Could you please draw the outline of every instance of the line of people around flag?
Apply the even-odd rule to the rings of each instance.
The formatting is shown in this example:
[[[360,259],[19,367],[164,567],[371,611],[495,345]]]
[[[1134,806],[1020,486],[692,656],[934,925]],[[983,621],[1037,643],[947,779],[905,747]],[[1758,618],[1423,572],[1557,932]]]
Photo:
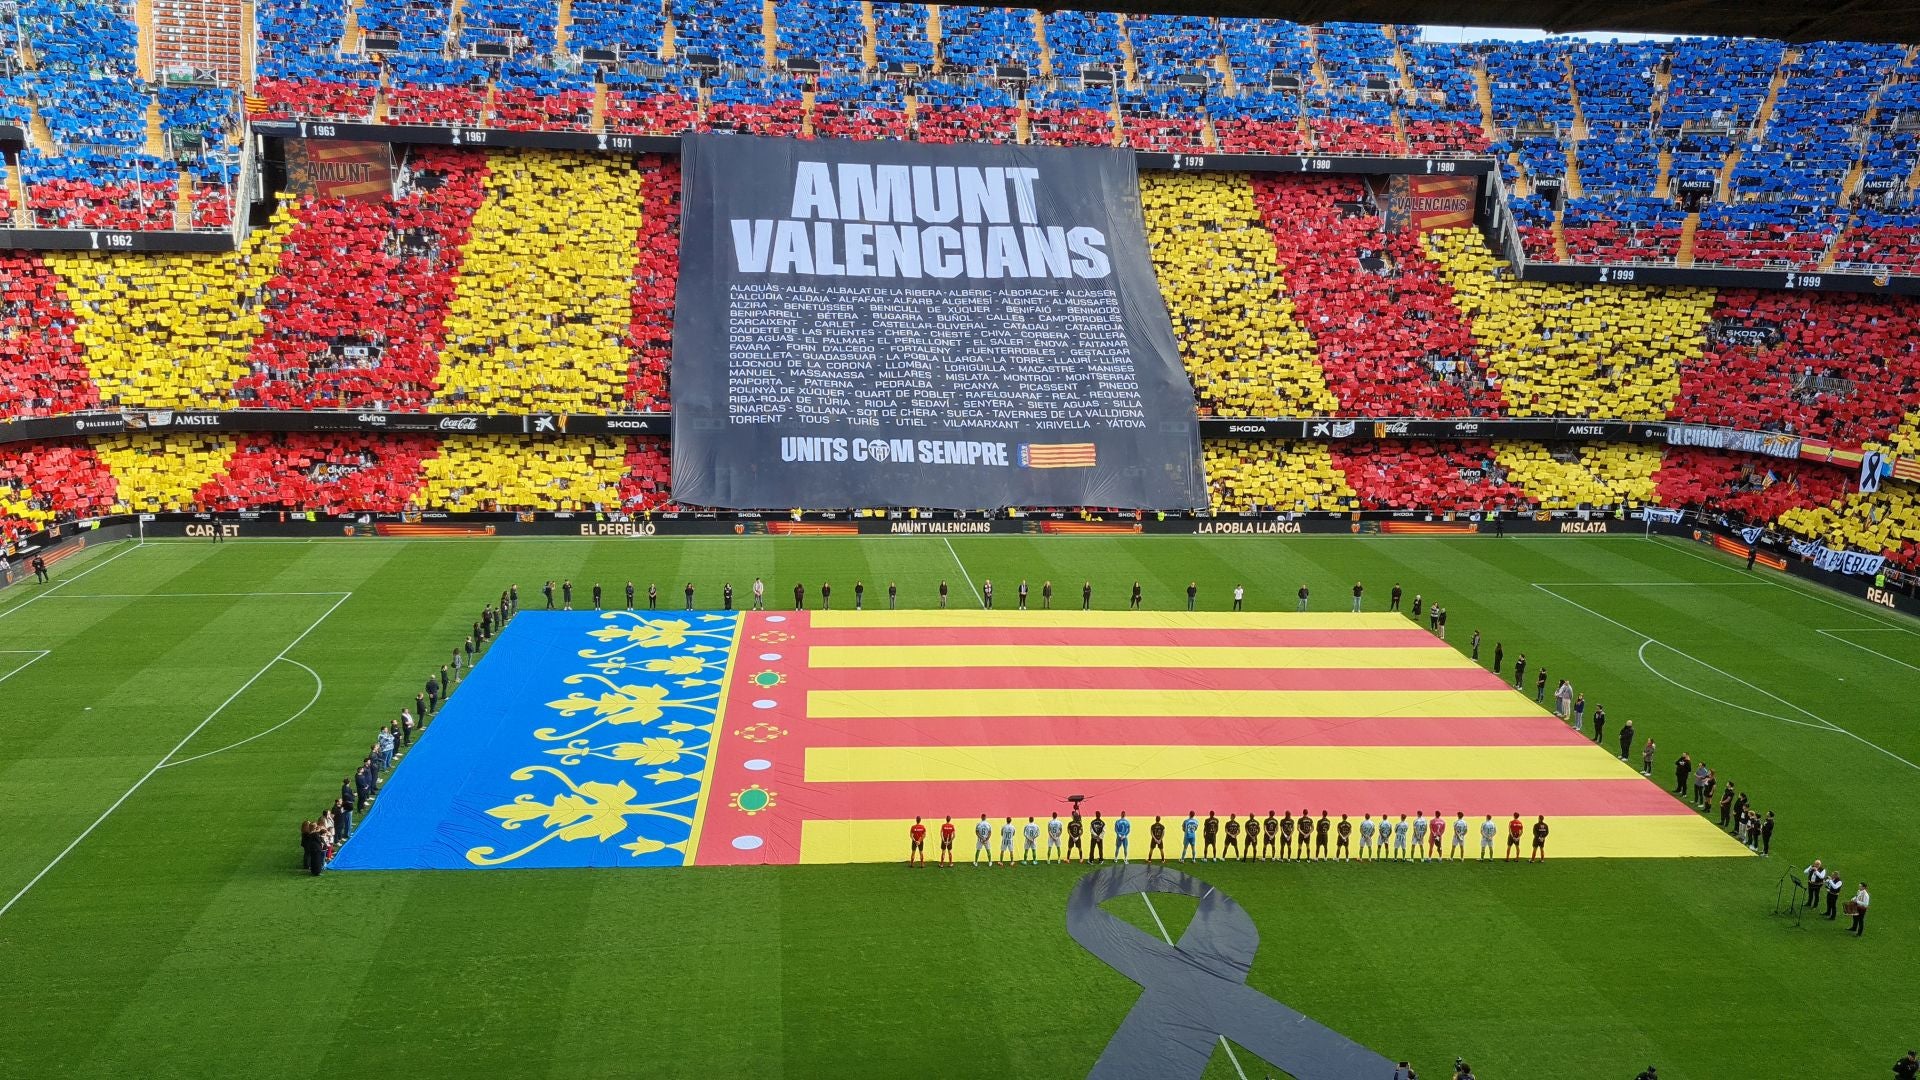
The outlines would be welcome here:
[[[411,710],[403,706],[397,719],[379,728],[367,754],[352,775],[343,779],[337,799],[313,819],[303,820],[299,828],[303,867],[311,876],[319,876],[352,834],[356,815],[368,812],[388,774],[442,704],[518,607],[518,592],[516,584],[503,591],[497,603],[483,606],[464,642],[452,649],[449,661],[428,674]]]
[[[1305,808],[1299,817],[1271,812],[1263,819],[1249,811],[1244,822],[1230,813],[1224,820],[1211,810],[1203,820],[1192,810],[1180,823],[1180,861],[1465,861],[1469,834],[1476,827],[1461,810],[1450,821],[1437,809],[1430,818],[1423,812],[1376,820],[1368,813],[1357,823],[1344,813],[1336,820],[1325,810],[1316,818]],[[973,866],[1036,865],[1041,862],[1096,863],[1107,861],[1107,838],[1111,830],[1114,861],[1128,863],[1134,822],[1124,811],[1109,822],[1097,809],[1086,819],[1076,805],[1064,821],[1056,811],[1044,823],[1031,816],[1020,826],[1008,815],[996,826],[984,812],[974,824]],[[1550,827],[1542,814],[1529,825],[1517,811],[1503,825],[1487,814],[1477,825],[1480,861],[1493,861],[1500,832],[1505,831],[1504,861],[1519,861],[1523,839],[1532,835],[1528,862],[1545,861]],[[1167,823],[1157,814],[1149,824],[1145,861],[1167,862]],[[918,815],[909,828],[909,866],[924,866],[928,826]],[[939,865],[953,866],[956,825],[948,815],[938,827]]]
[[[1737,792],[1730,780],[1723,782],[1717,772],[1703,761],[1697,763],[1684,751],[1675,761],[1676,783],[1673,795],[1684,798],[1690,785],[1693,806],[1710,816],[1713,810],[1715,789],[1720,786],[1719,825],[1751,850],[1764,856],[1770,855],[1771,842],[1775,828],[1775,813],[1770,810],[1763,815],[1752,807],[1750,791]]]

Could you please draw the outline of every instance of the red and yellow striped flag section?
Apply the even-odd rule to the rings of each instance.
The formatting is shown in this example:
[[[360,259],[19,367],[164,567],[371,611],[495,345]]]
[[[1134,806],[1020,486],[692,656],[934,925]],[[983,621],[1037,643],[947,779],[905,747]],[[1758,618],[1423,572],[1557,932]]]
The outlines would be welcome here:
[[[1553,857],[1732,856],[1747,850],[1657,786],[1445,643],[1396,614],[1334,614],[871,610],[750,614],[746,619],[715,746],[713,799],[695,862],[702,865],[886,861],[906,857],[908,825],[919,814],[936,840],[942,820],[953,817],[962,862],[973,852],[973,824],[988,814],[997,851],[1000,824],[1068,815],[1068,795],[1086,795],[1082,811],[1135,820],[1134,856],[1143,856],[1152,819],[1162,817],[1175,855],[1184,816],[1307,811],[1352,817],[1464,811],[1475,826],[1489,813],[1504,827],[1511,814],[1549,817]]]
[[[1060,444],[1022,444],[1019,455],[1021,464],[1030,468],[1090,468],[1097,465],[1097,446],[1093,443],[1064,443]]]

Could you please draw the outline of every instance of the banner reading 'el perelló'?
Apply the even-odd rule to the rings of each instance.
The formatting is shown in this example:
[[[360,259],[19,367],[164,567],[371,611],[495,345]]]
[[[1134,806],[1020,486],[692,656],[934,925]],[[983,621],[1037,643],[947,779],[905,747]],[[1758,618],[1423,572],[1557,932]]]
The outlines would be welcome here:
[[[683,140],[682,244],[673,359],[674,497],[683,504],[736,508],[911,505],[972,509],[1014,506],[1198,507],[1207,503],[1192,396],[1148,258],[1132,154],[1122,151],[791,140],[732,135],[695,135]]]

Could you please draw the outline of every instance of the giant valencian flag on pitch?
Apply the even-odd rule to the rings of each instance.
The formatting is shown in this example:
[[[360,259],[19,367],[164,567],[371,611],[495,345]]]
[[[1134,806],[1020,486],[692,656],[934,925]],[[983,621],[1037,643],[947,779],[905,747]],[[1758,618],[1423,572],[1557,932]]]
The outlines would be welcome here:
[[[336,864],[339,868],[700,865],[877,861],[904,858],[910,820],[955,818],[964,859],[973,821],[1066,815],[1069,795],[1087,795],[1082,812],[1176,823],[1189,812],[1380,814],[1548,815],[1557,857],[1745,855],[1746,849],[1462,654],[1398,615],[1000,611],[522,613],[402,765]]]

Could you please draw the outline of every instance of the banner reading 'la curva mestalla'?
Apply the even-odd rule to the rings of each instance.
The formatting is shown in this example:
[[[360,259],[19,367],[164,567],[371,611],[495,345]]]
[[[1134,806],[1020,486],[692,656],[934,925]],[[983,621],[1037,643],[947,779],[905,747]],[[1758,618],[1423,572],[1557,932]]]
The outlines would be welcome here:
[[[793,140],[732,135],[695,135],[683,140],[682,242],[672,367],[675,498],[683,504],[732,508],[924,506],[978,510],[1005,506],[1200,507],[1207,502],[1192,395],[1147,254],[1133,156],[1126,151]]]

